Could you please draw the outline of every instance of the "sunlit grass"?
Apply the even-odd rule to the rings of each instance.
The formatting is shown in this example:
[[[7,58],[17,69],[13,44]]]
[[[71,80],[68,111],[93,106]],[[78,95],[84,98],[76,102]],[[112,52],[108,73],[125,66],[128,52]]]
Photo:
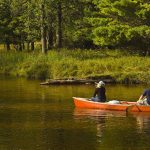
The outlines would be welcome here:
[[[149,70],[150,66],[150,57],[130,56],[120,51],[111,51],[105,50],[107,51],[98,50],[100,51],[88,50],[60,50],[62,51],[50,50],[46,56],[40,53],[14,52],[0,52],[0,74],[9,74],[17,76],[22,76],[30,78],[43,79],[51,78],[52,79],[58,79],[75,78],[79,79],[84,78],[98,78],[104,76],[110,76],[116,80],[116,81],[121,82],[126,79],[140,81],[145,82],[149,82],[150,72]]]

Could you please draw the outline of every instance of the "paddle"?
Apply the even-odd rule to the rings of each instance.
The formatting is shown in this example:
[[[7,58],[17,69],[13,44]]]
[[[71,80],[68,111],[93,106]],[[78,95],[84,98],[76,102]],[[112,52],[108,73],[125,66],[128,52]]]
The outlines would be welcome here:
[[[126,112],[131,112],[132,108],[136,105],[131,105],[126,108]]]
[[[139,105],[133,104],[135,105],[131,105],[126,108],[126,112],[131,112],[132,108],[135,107],[139,110],[139,113],[141,111],[138,106]]]

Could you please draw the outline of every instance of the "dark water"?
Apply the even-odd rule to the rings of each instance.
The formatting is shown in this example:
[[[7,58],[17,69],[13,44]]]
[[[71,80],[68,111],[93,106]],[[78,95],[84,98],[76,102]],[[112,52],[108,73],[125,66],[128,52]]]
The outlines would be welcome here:
[[[72,98],[73,96],[88,97],[92,97],[94,86],[90,85],[72,86],[39,86],[40,81],[33,81],[21,79],[0,78],[0,79],[0,150],[72,150],[150,150],[150,113],[137,113],[127,114],[124,112],[110,111],[79,109],[74,108]],[[108,99],[114,99],[136,101],[143,90],[146,86],[135,85],[137,86],[106,85]]]

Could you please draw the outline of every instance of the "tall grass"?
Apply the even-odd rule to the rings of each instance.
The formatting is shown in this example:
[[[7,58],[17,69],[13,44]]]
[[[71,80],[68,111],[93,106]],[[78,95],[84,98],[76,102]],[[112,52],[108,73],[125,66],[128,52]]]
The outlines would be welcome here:
[[[150,72],[149,70],[150,66],[150,58],[148,57],[133,56],[129,56],[129,54],[119,51],[108,51],[78,50],[63,50],[59,51],[50,50],[47,55],[40,54],[40,53],[6,52],[0,52],[0,74],[8,74],[16,76],[21,76],[29,78],[42,79],[50,78],[53,79],[79,78],[77,79],[86,78],[95,78],[97,79],[103,77],[113,77],[116,81],[121,82],[127,79],[131,81],[138,81],[147,83],[149,82]]]

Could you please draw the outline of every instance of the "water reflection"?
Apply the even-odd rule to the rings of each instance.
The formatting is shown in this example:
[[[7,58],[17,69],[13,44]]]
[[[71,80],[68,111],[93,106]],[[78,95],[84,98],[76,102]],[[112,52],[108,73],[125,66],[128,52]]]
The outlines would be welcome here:
[[[110,149],[112,150],[121,149],[125,146],[125,149],[133,149],[139,150],[144,149],[144,150],[150,147],[149,141],[150,129],[150,113],[145,113],[137,112],[127,113],[123,111],[111,111],[92,109],[85,109],[75,108],[74,111],[74,119],[77,121],[83,121],[88,119],[90,124],[90,120],[94,125],[93,128],[97,129],[96,130],[95,134],[97,143],[99,143],[97,147],[104,150]]]
[[[106,117],[110,116],[117,117],[126,117],[126,115],[127,115],[125,111],[112,111],[106,110],[92,109],[75,108],[74,111],[74,116],[77,118],[87,117],[95,119],[95,118],[100,117]]]
[[[121,150],[125,149],[130,150],[145,150],[150,148],[149,137],[149,132],[150,119],[148,114],[144,115],[138,114],[126,114],[125,112],[79,109],[74,109],[74,105],[72,100],[72,96],[89,97],[93,94],[93,85],[65,86],[49,86],[47,87],[39,85],[40,81],[36,81],[20,79],[4,79],[0,79],[0,150],[7,149],[22,150],[29,149],[34,150],[38,149],[43,150],[98,150]],[[114,99],[134,101],[140,94],[144,87],[141,86],[107,85],[107,94],[109,99]]]
[[[83,119],[81,120],[89,119],[93,120],[95,125],[96,130],[97,142],[101,143],[102,141],[103,133],[107,125],[107,123],[110,117],[113,118],[111,117],[116,117],[120,118],[128,116],[127,115],[127,113],[123,111],[111,111],[105,110],[91,109],[87,109],[75,108],[74,111],[74,117],[76,120],[80,120]]]
[[[148,112],[132,112],[132,114],[131,115],[136,118],[137,126],[137,128],[138,132],[142,133],[146,133],[150,134],[150,113]]]

